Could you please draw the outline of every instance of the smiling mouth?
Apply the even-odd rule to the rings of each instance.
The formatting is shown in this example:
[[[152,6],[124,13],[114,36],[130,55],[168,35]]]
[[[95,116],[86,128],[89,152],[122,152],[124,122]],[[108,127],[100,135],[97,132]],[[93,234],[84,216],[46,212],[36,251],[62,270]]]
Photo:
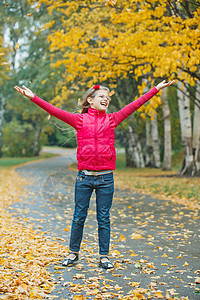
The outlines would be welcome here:
[[[100,104],[106,107],[107,107],[107,103],[105,102],[101,102]]]

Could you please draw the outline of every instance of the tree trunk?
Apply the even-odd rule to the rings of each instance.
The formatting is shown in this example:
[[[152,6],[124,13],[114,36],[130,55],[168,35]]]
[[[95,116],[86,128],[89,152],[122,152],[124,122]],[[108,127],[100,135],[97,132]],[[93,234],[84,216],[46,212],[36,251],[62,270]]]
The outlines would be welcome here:
[[[171,157],[172,153],[171,133],[171,118],[170,111],[168,103],[167,94],[168,89],[163,89],[161,97],[162,102],[162,106],[164,125],[164,151],[163,168],[161,169],[166,170],[171,170]]]
[[[33,154],[34,156],[38,156],[39,154],[40,149],[39,148],[39,142],[40,138],[41,128],[40,124],[41,116],[39,116],[36,123],[35,130],[34,140],[33,149]]]
[[[6,100],[4,96],[2,95],[1,103],[0,118],[0,157],[2,157],[2,144],[3,128],[3,122],[5,110],[5,104]]]
[[[187,90],[179,80],[178,82],[178,101],[180,118],[181,132],[182,142],[184,154],[184,160],[181,168],[178,172],[179,175],[189,175],[189,176],[193,175],[194,169],[193,155],[192,146],[192,128],[190,112],[190,102],[188,92]]]
[[[144,166],[144,160],[142,152],[142,149],[137,132],[129,125],[126,131],[125,136],[125,142],[126,160],[126,166],[128,167],[143,168]]]
[[[151,128],[150,123],[148,118],[146,118],[146,145],[145,162],[145,166],[148,167],[153,167],[153,150],[152,143]]]
[[[159,147],[158,129],[157,120],[157,116],[158,115],[154,114],[154,118],[151,122],[152,141],[153,158],[153,167],[158,168],[162,167],[161,166],[160,154]]]
[[[200,176],[200,81],[198,81],[197,84],[196,96],[194,112],[193,131],[193,146],[194,164],[195,169],[194,171],[194,175],[199,176]]]

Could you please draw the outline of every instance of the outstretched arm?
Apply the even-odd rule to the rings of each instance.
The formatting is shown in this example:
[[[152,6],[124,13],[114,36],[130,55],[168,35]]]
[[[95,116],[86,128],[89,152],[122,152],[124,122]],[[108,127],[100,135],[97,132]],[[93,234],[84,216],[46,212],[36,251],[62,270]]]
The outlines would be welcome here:
[[[174,80],[172,81],[167,82],[164,80],[155,87],[145,94],[136,100],[127,105],[116,113],[111,114],[115,122],[116,126],[117,126],[130,115],[135,111],[138,109],[149,100],[162,89],[168,86],[169,86],[175,82]]]
[[[29,89],[24,86],[23,85],[23,89],[22,89],[17,86],[13,87],[20,93],[25,96],[27,97],[33,102],[46,111],[51,115],[52,115],[70,125],[76,129],[78,125],[77,125],[80,118],[80,114],[76,114],[70,113],[54,106],[51,104],[38,97]]]

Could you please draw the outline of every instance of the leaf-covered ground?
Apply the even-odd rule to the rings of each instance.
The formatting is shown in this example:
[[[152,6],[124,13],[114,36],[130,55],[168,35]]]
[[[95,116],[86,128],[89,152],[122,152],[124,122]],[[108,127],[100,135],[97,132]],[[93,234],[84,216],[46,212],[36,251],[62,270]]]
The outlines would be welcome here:
[[[0,299],[43,299],[53,290],[54,286],[51,275],[47,268],[52,262],[57,262],[64,251],[64,247],[57,242],[44,236],[42,232],[34,230],[32,224],[27,224],[25,219],[16,218],[14,213],[9,213],[7,209],[15,202],[19,202],[22,195],[24,200],[29,198],[28,192],[23,189],[23,186],[29,182],[21,177],[12,169],[1,169],[0,174],[0,196],[1,194],[0,203]]]
[[[199,299],[199,282],[200,278],[199,255],[199,212],[197,208],[192,209],[169,200],[157,199],[147,195],[139,194],[129,189],[116,189],[111,215],[112,227],[110,256],[115,265],[115,269],[106,271],[99,268],[97,226],[95,212],[95,196],[92,197],[90,208],[85,226],[84,234],[79,263],[74,268],[62,268],[60,258],[64,259],[65,254],[69,241],[70,229],[74,205],[73,200],[75,172],[66,170],[66,165],[73,160],[69,157],[58,157],[49,160],[24,166],[16,170],[23,178],[27,177],[31,183],[25,187],[30,190],[23,201],[11,204],[9,215],[13,223],[13,227],[8,223],[9,230],[1,233],[0,243],[9,238],[8,244],[12,245],[11,254],[16,256],[16,261],[19,265],[14,270],[11,261],[8,266],[2,264],[1,268],[5,269],[0,299],[27,299],[39,295],[37,299],[45,298],[49,292],[49,298],[60,299],[148,299]],[[8,283],[14,273],[16,277],[10,286],[11,291],[5,290],[6,277],[8,274]],[[3,264],[8,264],[7,253],[9,249],[1,250],[1,259],[4,259]],[[32,292],[30,288],[33,277],[36,283]],[[15,298],[10,295],[14,292],[18,293],[21,297]],[[15,179],[13,183],[20,187]]]

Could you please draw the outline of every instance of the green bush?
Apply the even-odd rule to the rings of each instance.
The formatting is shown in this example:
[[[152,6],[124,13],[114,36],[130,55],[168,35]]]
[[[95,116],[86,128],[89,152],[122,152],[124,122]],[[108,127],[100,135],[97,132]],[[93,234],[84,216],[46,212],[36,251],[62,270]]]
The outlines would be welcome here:
[[[10,122],[6,124],[5,124],[3,132],[3,155],[6,156],[16,157],[17,156],[33,156],[34,134],[34,129],[33,125],[29,123],[25,123],[21,124],[18,120],[15,119]],[[39,147],[41,150],[41,142],[40,140]]]

